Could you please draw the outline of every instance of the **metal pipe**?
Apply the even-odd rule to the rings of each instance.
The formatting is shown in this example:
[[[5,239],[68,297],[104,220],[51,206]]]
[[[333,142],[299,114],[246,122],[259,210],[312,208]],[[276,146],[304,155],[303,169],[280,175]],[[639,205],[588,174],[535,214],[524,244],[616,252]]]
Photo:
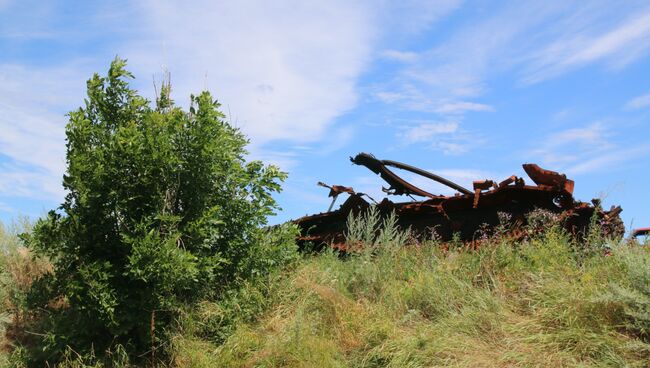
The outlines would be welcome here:
[[[449,180],[429,172],[413,166],[406,164],[390,160],[381,160],[382,163],[387,166],[390,166],[405,170],[428,178],[438,182],[451,188],[461,193],[466,194],[472,195],[473,192]]]

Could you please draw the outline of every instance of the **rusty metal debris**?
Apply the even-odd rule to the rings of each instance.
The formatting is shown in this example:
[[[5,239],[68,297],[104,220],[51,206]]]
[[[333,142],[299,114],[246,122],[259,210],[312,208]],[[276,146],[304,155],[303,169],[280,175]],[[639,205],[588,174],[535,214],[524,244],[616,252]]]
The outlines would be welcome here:
[[[649,236],[650,234],[650,228],[639,228],[632,231],[632,237],[637,238],[635,237]]]
[[[473,242],[488,229],[495,229],[505,218],[509,219],[507,226],[514,236],[521,236],[534,211],[545,211],[553,215],[568,232],[577,236],[586,234],[591,223],[596,219],[604,236],[621,237],[625,230],[619,215],[622,210],[619,206],[613,207],[608,211],[603,210],[598,199],[588,203],[577,201],[573,198],[574,182],[562,174],[541,168],[535,164],[524,164],[523,169],[536,185],[527,185],[522,177],[512,176],[498,183],[492,180],[478,180],[473,182],[473,191],[449,180],[424,170],[399,162],[388,160],[380,160],[368,153],[361,153],[350,159],[354,164],[364,166],[385,180],[390,186],[383,191],[391,195],[407,195],[414,200],[406,202],[393,202],[386,198],[379,203],[374,202],[380,214],[385,217],[394,211],[400,228],[410,228],[415,236],[434,237],[444,242],[456,237],[465,242]],[[345,250],[346,221],[351,213],[356,215],[368,209],[372,205],[362,197],[368,196],[349,187],[333,185],[319,184],[330,189],[329,195],[333,200],[327,212],[303,217],[293,221],[301,228],[301,235],[298,239],[300,245],[310,242],[317,246],[327,244],[339,250]],[[405,170],[448,186],[457,192],[454,196],[434,195],[403,179],[389,168]],[[336,198],[343,193],[350,195],[337,210],[332,210]],[[425,198],[420,201],[413,199],[413,195]]]

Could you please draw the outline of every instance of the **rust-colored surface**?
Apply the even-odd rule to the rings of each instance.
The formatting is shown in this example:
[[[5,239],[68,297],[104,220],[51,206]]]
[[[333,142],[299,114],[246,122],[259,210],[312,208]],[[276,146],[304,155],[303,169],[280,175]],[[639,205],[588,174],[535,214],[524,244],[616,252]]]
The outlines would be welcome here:
[[[339,185],[333,185],[331,186],[326,184],[322,182],[318,182],[317,185],[330,189],[329,195],[327,196],[332,197],[336,197],[340,194],[345,193],[351,194],[351,195],[355,194],[354,190],[350,187],[347,187]]]
[[[536,185],[527,185],[523,178],[512,176],[498,183],[492,180],[478,180],[474,182],[472,191],[437,175],[412,166],[389,160],[379,160],[367,153],[361,153],[350,160],[355,164],[365,166],[385,180],[391,186],[384,192],[394,195],[415,195],[425,198],[419,201],[397,202],[386,199],[376,205],[381,215],[385,216],[393,212],[397,215],[399,225],[404,229],[410,228],[416,236],[435,237],[443,241],[450,241],[455,234],[463,241],[472,243],[487,230],[493,229],[507,218],[513,236],[520,236],[532,213],[536,210],[543,210],[554,215],[562,226],[569,232],[578,236],[586,233],[594,214],[605,236],[621,237],[625,230],[619,215],[622,210],[617,206],[607,211],[603,210],[598,199],[588,203],[577,201],[573,198],[574,182],[562,174],[541,168],[535,164],[524,164],[523,168]],[[294,221],[301,228],[301,235],[298,239],[300,245],[310,242],[317,246],[327,244],[336,249],[345,250],[346,221],[350,213],[357,214],[369,208],[371,204],[364,199],[364,194],[355,192],[351,187],[318,184],[330,189],[330,195],[334,200],[341,194],[349,194],[347,199],[337,210],[332,210],[333,203],[327,212],[303,217]],[[408,182],[390,170],[389,166],[409,171],[438,182],[458,191],[454,196],[434,195]]]
[[[523,167],[525,171],[528,175],[538,186],[549,187],[557,189],[564,189],[567,193],[572,194],[574,187],[574,182],[566,178],[566,175],[557,173],[557,172],[542,169],[537,164],[524,164]]]
[[[632,237],[637,237],[650,235],[650,228],[639,228],[632,231]]]

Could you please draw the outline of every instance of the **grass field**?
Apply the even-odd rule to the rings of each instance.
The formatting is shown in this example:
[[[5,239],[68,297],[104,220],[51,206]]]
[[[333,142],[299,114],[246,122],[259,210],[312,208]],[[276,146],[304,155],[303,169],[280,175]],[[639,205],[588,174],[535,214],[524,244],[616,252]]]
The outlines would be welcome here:
[[[513,242],[502,236],[491,238],[477,250],[467,250],[457,243],[444,250],[436,241],[414,242],[408,235],[397,230],[390,221],[382,226],[372,219],[355,219],[349,235],[350,241],[364,246],[344,258],[331,252],[307,255],[289,267],[243,286],[217,301],[207,300],[188,308],[171,337],[167,365],[175,367],[425,367],[444,366],[467,367],[566,367],[577,366],[648,367],[650,360],[650,248],[632,244],[610,244],[611,254],[605,255],[602,239],[579,247],[556,228],[525,241]],[[2,320],[12,321],[11,290],[21,287],[19,272],[43,272],[44,264],[28,266],[29,255],[20,249],[13,232],[3,231]],[[5,340],[0,365],[8,365],[11,341]],[[84,366],[81,359],[72,356],[67,366]],[[13,271],[7,264],[24,263]],[[130,366],[116,360],[113,366]]]
[[[569,239],[554,229],[529,241],[514,243],[498,237],[490,240],[476,252],[460,248],[443,251],[438,243],[409,244],[409,238],[389,229],[376,237],[362,220],[353,237],[366,245],[363,250],[344,259],[331,252],[306,258],[293,269],[286,271],[269,282],[265,290],[242,290],[243,295],[266,294],[268,308],[250,321],[240,323],[224,342],[210,339],[209,325],[220,318],[220,306],[205,304],[193,321],[199,328],[174,340],[174,364],[183,367],[231,366],[236,367],[420,367],[443,366],[473,367],[648,366],[650,359],[650,249],[637,246],[615,245],[609,257],[600,250],[602,243],[592,245],[592,249],[576,248]]]

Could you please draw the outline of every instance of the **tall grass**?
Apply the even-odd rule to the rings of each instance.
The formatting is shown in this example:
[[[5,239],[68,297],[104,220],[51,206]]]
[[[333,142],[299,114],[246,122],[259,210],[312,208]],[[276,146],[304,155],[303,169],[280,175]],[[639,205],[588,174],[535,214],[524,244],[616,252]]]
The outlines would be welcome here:
[[[404,246],[408,234],[397,229],[392,219],[381,220],[372,212],[350,220],[348,241],[359,246],[344,260],[331,251],[303,260],[298,268],[277,279],[267,300],[268,306],[256,321],[239,324],[222,345],[188,334],[174,340],[176,366],[283,367],[416,367],[445,366],[647,366],[650,356],[648,313],[650,250],[646,248],[611,244],[612,253],[576,251],[577,246],[556,227],[525,242],[514,243],[505,238],[493,238],[476,251],[458,249],[445,251],[434,241]]]
[[[650,357],[650,247],[606,242],[592,234],[587,245],[580,245],[553,226],[525,241],[515,242],[500,234],[485,240],[477,250],[470,250],[460,245],[445,247],[433,240],[415,242],[408,231],[397,228],[395,216],[380,218],[376,211],[349,218],[347,239],[352,251],[344,257],[332,251],[309,255],[280,269],[243,283],[220,298],[189,306],[178,322],[179,328],[172,332],[168,348],[170,361],[160,362],[158,366],[183,367],[393,367],[469,366],[486,367],[613,366],[647,367]],[[31,276],[47,271],[45,264],[28,256],[15,236],[18,231],[1,229],[3,249],[2,290],[4,315],[10,327],[17,311],[11,302],[19,299],[23,275],[28,285]],[[70,351],[60,367],[130,367],[124,352],[114,351],[104,362]],[[15,349],[13,359],[0,353],[0,366],[20,363]],[[16,267],[22,262],[41,266],[31,269]],[[612,250],[609,256],[603,250],[605,245]],[[271,245],[278,240],[266,239]]]
[[[18,340],[29,341],[29,331],[26,330],[25,325],[29,320],[30,316],[25,312],[23,307],[26,301],[26,293],[33,281],[41,275],[51,270],[50,264],[45,260],[34,257],[22,244],[18,234],[29,232],[32,226],[31,221],[25,217],[19,217],[7,226],[0,221],[0,367],[19,365],[21,350],[16,344]]]

